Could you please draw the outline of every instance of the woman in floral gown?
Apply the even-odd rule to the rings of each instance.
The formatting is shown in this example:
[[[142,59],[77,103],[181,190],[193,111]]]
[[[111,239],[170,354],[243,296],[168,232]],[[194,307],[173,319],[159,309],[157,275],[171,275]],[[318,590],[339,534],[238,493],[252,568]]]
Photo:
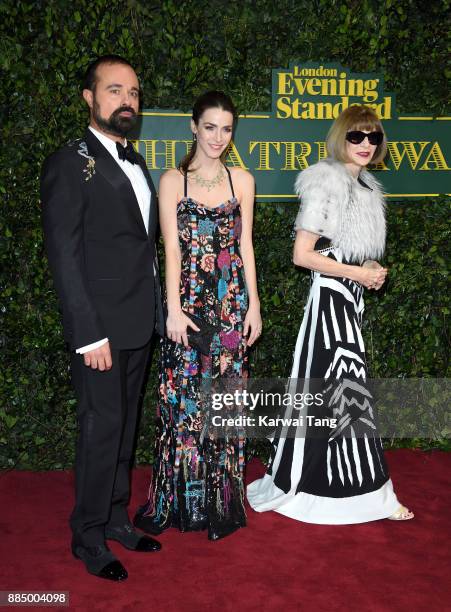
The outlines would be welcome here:
[[[167,337],[162,340],[161,350],[158,419],[155,448],[155,458],[147,503],[138,510],[134,525],[155,535],[173,525],[184,531],[207,529],[209,539],[215,540],[245,526],[244,495],[244,437],[236,433],[219,438],[205,433],[205,410],[201,392],[204,384],[223,378],[239,380],[248,376],[247,349],[262,331],[252,240],[254,180],[248,172],[240,168],[228,168],[222,163],[232,135],[236,114],[232,101],[224,93],[212,91],[201,96],[194,105],[191,123],[193,146],[178,168],[165,172],[160,181],[160,222],[165,246],[167,318]],[[209,350],[202,352],[195,346],[190,346],[188,336],[200,328],[186,314],[194,315],[215,328]]]

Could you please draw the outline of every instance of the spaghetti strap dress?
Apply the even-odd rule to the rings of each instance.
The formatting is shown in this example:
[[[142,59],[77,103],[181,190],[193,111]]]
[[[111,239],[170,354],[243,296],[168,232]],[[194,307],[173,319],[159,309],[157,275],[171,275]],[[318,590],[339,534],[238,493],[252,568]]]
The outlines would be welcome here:
[[[230,171],[225,167],[231,190],[231,198],[215,207],[208,207],[188,196],[188,176],[184,176],[184,196],[177,205],[178,233],[181,257],[180,302],[183,311],[193,315],[216,327],[209,354],[204,354],[192,346],[185,347],[166,338],[162,338],[159,366],[159,398],[154,453],[154,461],[147,502],[139,508],[137,516],[146,531],[157,534],[172,526],[182,531],[208,530],[208,538],[214,541],[246,525],[244,498],[245,437],[240,435],[214,437],[204,434],[206,413],[202,405],[202,385],[221,377],[241,379],[248,377],[248,362],[243,326],[248,304],[248,298],[240,249],[241,224],[240,205],[235,195]]]

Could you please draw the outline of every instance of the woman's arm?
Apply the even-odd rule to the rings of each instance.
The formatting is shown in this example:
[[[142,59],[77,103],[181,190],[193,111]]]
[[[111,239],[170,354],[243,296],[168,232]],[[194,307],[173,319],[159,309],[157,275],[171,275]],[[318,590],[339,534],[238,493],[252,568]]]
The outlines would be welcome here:
[[[168,338],[176,342],[188,346],[187,331],[187,324],[198,332],[198,329],[187,316],[183,314],[181,307],[180,300],[181,254],[178,235],[177,219],[178,187],[180,178],[177,170],[170,170],[162,175],[159,185],[159,217],[161,230],[164,242],[165,254],[165,281],[167,298],[168,314],[166,326]]]
[[[315,251],[314,248],[320,236],[305,230],[298,230],[295,242],[293,256],[293,264],[334,277],[343,277],[357,282],[368,288],[380,289],[385,279],[388,270],[382,267],[377,269],[345,264],[340,263]]]
[[[240,251],[242,257],[249,300],[248,310],[245,318],[243,330],[244,337],[249,334],[247,344],[252,345],[260,334],[262,326],[260,311],[260,303],[258,295],[254,252],[252,240],[253,214],[255,191],[255,185],[253,176],[248,172],[240,169],[234,170],[234,180],[241,207],[242,219],[242,229],[240,241]]]

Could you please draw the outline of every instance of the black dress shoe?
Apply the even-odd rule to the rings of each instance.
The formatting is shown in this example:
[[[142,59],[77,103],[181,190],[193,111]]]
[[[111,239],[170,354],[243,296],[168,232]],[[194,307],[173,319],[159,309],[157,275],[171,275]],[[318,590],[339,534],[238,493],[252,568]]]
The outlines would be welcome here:
[[[105,526],[105,535],[106,539],[114,540],[118,542],[128,549],[139,552],[153,552],[161,549],[161,544],[157,540],[140,534],[134,530],[132,525],[127,523],[121,526]]]
[[[122,564],[113,555],[106,545],[86,546],[80,545],[73,541],[72,544],[72,552],[74,557],[83,561],[89,573],[98,577],[114,581],[122,581],[128,578],[128,573]]]

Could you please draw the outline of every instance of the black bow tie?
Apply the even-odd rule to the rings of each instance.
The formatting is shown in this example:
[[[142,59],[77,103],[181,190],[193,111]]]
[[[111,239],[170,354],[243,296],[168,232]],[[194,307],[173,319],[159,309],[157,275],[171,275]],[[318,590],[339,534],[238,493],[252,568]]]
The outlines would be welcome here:
[[[126,147],[116,141],[117,152],[118,150],[118,155],[120,160],[126,160],[133,164],[138,164],[138,159],[137,154],[131,142],[128,142]]]

